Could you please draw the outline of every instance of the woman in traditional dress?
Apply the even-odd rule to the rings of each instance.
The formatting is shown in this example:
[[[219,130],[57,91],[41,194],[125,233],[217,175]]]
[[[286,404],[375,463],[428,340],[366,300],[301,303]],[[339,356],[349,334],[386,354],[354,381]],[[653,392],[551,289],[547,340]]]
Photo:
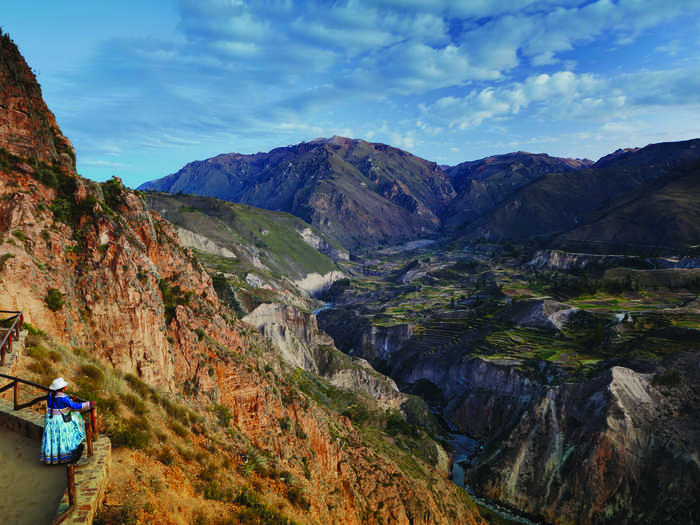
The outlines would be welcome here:
[[[40,460],[48,464],[66,463],[79,460],[85,446],[82,442],[85,437],[84,422],[80,413],[72,410],[80,410],[95,406],[95,402],[75,403],[65,392],[67,382],[61,376],[52,382],[47,401],[47,408]]]

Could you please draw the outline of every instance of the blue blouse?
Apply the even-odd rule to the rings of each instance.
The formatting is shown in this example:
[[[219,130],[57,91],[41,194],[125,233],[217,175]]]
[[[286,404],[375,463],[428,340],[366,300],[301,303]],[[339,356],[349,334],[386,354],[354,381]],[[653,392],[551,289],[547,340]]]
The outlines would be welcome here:
[[[47,409],[55,414],[66,412],[65,408],[76,410],[80,410],[85,408],[89,408],[90,404],[89,402],[82,403],[74,402],[66,393],[58,392],[53,397],[50,393],[47,402]],[[50,405],[52,396],[53,398],[53,406]]]

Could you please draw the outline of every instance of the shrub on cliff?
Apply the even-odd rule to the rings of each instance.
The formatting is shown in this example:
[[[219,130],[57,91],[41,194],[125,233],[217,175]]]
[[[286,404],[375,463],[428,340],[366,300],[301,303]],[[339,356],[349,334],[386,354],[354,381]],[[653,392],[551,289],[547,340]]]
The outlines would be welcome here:
[[[106,433],[110,438],[114,448],[125,447],[135,449],[147,450],[151,442],[152,437],[147,422],[144,418],[136,417],[125,420],[116,421],[114,425],[108,429]]]
[[[55,312],[63,308],[65,302],[63,296],[59,290],[55,288],[49,288],[46,295],[45,300],[47,307],[51,310]]]
[[[101,184],[103,194],[105,203],[113,210],[117,210],[124,201],[123,190],[123,186],[121,182],[118,178],[114,177],[113,178]]]
[[[656,373],[653,378],[651,383],[657,386],[676,386],[680,384],[681,380],[679,373],[675,370],[667,370],[662,373]]]

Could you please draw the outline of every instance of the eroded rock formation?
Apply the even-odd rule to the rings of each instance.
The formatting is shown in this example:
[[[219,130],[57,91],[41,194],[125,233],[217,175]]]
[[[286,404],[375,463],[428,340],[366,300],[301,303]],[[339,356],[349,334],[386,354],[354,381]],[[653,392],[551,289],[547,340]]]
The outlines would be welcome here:
[[[280,352],[280,356],[291,366],[301,368],[327,378],[335,386],[350,390],[359,390],[364,392],[386,406],[398,406],[407,399],[401,394],[393,380],[376,372],[365,359],[348,357],[335,348],[332,338],[319,329],[314,314],[302,311],[295,307],[278,304],[262,304],[242,320],[254,326],[274,343]]]
[[[690,385],[698,383],[698,355],[681,355],[672,359],[668,366],[683,378],[677,386],[657,388],[650,384],[650,376],[622,367],[614,367],[593,380],[549,388],[531,407],[505,439],[487,446],[487,456],[472,474],[472,481],[482,488],[484,494],[530,512],[542,515],[551,523],[693,523],[700,517],[700,506],[696,496],[700,490],[700,460],[697,455],[698,423],[698,397]]]

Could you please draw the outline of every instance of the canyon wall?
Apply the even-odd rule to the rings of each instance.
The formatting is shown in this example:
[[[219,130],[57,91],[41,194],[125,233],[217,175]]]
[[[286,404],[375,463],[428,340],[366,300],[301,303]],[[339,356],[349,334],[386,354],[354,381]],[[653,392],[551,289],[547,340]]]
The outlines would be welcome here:
[[[484,453],[466,466],[466,481],[483,497],[496,500],[555,524],[594,523],[694,523],[700,516],[700,507],[694,494],[700,492],[700,461],[696,444],[700,439],[700,397],[696,386],[700,380],[700,354],[679,354],[661,363],[646,362],[640,372],[617,365],[594,378],[572,382],[564,370],[544,361],[527,362],[513,359],[489,359],[471,356],[467,346],[428,347],[418,338],[388,337],[387,330],[336,312],[323,312],[331,333],[339,335],[345,351],[384,363],[400,387],[429,401],[457,430],[484,441]],[[556,328],[557,315],[573,311],[559,304],[525,300],[516,307],[505,308],[500,317],[527,326]],[[353,333],[342,332],[343,327],[353,329]]]
[[[695,523],[700,516],[700,504],[697,499],[700,488],[700,459],[697,454],[699,398],[690,385],[698,383],[698,354],[673,357],[671,367],[682,375],[678,386],[658,388],[649,383],[650,376],[622,367],[613,367],[591,381],[549,388],[529,409],[515,428],[503,438],[486,446],[485,456],[471,473],[471,480],[486,497],[502,501],[530,513],[542,515],[547,521],[558,524],[619,523]]]
[[[407,398],[400,393],[393,380],[378,373],[363,359],[349,357],[335,348],[332,338],[319,329],[315,315],[292,306],[277,304],[262,304],[242,320],[255,327],[275,344],[283,360],[292,367],[298,367],[326,378],[335,386],[353,391],[360,390],[378,401],[384,406],[399,407]]]

